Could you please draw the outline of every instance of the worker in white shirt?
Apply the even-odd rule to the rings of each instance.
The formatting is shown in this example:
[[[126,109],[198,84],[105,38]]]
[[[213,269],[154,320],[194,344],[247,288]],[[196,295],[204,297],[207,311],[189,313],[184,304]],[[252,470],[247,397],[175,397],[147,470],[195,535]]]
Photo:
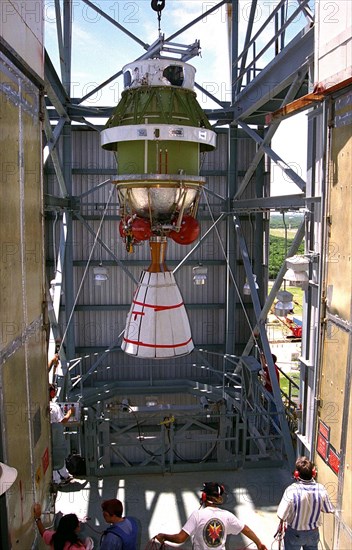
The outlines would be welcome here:
[[[50,405],[49,403],[50,411],[50,422],[52,425],[59,424],[66,424],[75,412],[75,407],[68,407],[66,412],[62,411],[60,405],[54,400],[56,396],[57,392],[57,388],[54,384],[50,384],[49,389]],[[66,467],[65,462],[65,457],[60,458],[60,456],[56,457],[54,451],[54,444],[53,447],[53,454],[54,464],[56,458],[59,458],[60,466],[59,468],[55,468],[55,463],[53,470],[53,482],[56,484],[64,484],[68,483],[73,480],[73,476],[69,472]],[[54,431],[53,433],[53,444],[57,438],[54,438]],[[61,438],[63,438],[63,429],[62,431]]]

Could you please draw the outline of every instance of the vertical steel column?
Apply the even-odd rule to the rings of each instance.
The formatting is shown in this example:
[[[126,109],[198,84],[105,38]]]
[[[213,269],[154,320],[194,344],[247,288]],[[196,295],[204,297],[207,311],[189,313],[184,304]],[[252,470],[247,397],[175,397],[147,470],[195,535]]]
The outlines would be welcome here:
[[[258,293],[262,304],[264,303],[266,294],[265,290],[267,287],[268,269],[264,275],[263,243],[263,239],[266,238],[266,232],[264,229],[263,213],[255,213],[255,218],[254,233],[253,237],[254,241],[253,250],[253,271],[256,275],[259,288]],[[256,171],[255,181],[256,189],[256,196],[261,197],[265,196],[264,190],[265,182],[264,176],[265,166],[265,161],[263,156],[259,162]]]
[[[302,322],[304,329],[302,333],[300,367],[300,384],[299,393],[302,406],[302,414],[298,421],[297,454],[310,456],[311,450],[312,429],[316,420],[311,412],[317,406],[307,398],[307,374],[316,362],[316,352],[318,343],[320,339],[319,310],[319,298],[321,290],[321,284],[311,284],[313,277],[313,262],[309,262],[309,280],[308,287],[305,292],[305,298],[303,303]],[[322,209],[323,203],[317,204],[312,199],[321,193],[318,189],[320,183],[316,168],[317,164],[317,144],[319,140],[317,125],[318,116],[321,115],[321,106],[308,113],[308,133],[306,205],[308,210],[306,217],[305,250],[308,253],[315,250],[321,240],[316,238],[316,230],[317,224],[323,224]]]
[[[259,318],[257,316],[257,324],[254,328],[255,331],[260,325],[264,326],[265,321],[279,289],[280,289],[284,276],[287,270],[286,267],[286,263],[284,262],[281,267],[272,287],[270,292],[265,302],[261,312]],[[293,256],[297,251],[301,242],[304,237],[305,231],[305,222],[303,221],[298,229],[296,234],[290,247],[288,253],[288,257]],[[254,345],[253,334],[252,334],[243,352],[243,355],[248,355]]]
[[[234,228],[229,217],[227,219],[227,241],[226,243],[228,263],[226,287],[226,302],[225,349],[226,354],[235,354],[235,328],[236,306],[237,302],[235,288],[231,277],[231,273],[236,273],[236,257],[235,234]],[[228,157],[227,194],[228,210],[231,211],[231,201],[235,194],[237,183],[237,126],[230,126],[229,130]],[[237,0],[232,0],[231,59],[231,71],[232,101],[234,101],[236,89],[235,90],[238,67],[238,4]]]
[[[73,228],[72,211],[66,208],[67,236],[64,269],[65,301],[65,310],[66,328],[65,332],[66,358],[69,360],[75,357],[75,335],[73,317],[70,319],[71,313],[74,306],[73,271]],[[62,65],[62,80],[66,93],[70,97],[71,89],[71,59],[72,37],[72,12],[73,6],[71,0],[64,0],[63,7],[63,19],[64,23],[63,30],[63,39],[64,61]],[[72,197],[72,133],[71,122],[66,122],[63,129],[63,169],[64,177],[68,194]],[[65,387],[66,392],[68,387]]]
[[[330,154],[329,133],[330,131],[329,126],[331,115],[331,105],[324,101],[322,115],[322,122],[323,134],[322,149],[321,190],[321,206],[319,214],[315,213],[314,224],[321,223],[321,240],[320,244],[321,254],[321,260],[319,265],[318,284],[318,297],[317,320],[319,329],[312,353],[311,364],[315,366],[314,375],[314,386],[311,393],[317,398],[320,394],[322,379],[322,361],[324,341],[324,325],[322,321],[326,314],[323,293],[326,287],[327,267],[327,254],[323,251],[328,251],[329,234],[328,211],[329,207],[328,194],[329,177],[328,164]],[[316,429],[318,417],[318,412],[317,399],[312,403],[303,403],[303,408],[311,408],[310,413],[312,418],[310,438],[312,443],[310,449],[312,458],[316,451]],[[311,302],[308,302],[307,307],[311,307]],[[308,298],[312,298],[311,292]],[[302,374],[301,376],[301,385],[302,383]]]
[[[245,269],[246,275],[250,288],[254,309],[264,353],[267,361],[270,377],[272,384],[274,401],[278,415],[288,463],[292,469],[295,462],[295,455],[292,443],[292,440],[288,424],[286,420],[285,413],[282,401],[280,387],[277,378],[265,327],[259,320],[261,315],[261,309],[258,294],[256,289],[247,248],[243,235],[239,219],[234,215],[234,223]]]

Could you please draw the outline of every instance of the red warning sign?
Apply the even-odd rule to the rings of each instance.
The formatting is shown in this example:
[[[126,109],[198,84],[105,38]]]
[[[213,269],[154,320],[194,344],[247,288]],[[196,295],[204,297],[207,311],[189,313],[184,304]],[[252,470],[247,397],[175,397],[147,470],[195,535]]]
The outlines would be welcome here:
[[[332,446],[330,444],[328,455],[328,464],[333,471],[338,475],[340,463],[340,458],[338,454]]]

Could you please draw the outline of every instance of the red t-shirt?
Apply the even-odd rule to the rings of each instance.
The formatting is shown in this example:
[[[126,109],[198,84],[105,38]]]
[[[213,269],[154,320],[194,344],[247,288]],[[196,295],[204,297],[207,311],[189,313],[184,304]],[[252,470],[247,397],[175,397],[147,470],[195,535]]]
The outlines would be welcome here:
[[[271,393],[273,393],[273,391],[270,377],[268,365],[264,365],[263,368],[263,370],[265,374],[265,383],[264,385],[265,389]],[[276,375],[278,383],[280,382],[279,370],[276,364],[274,364]]]

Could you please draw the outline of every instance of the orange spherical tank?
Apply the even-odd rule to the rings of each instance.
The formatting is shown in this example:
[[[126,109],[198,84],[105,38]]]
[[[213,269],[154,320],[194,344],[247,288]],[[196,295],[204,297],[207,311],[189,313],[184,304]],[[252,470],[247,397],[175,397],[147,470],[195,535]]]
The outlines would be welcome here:
[[[197,220],[191,216],[185,215],[182,220],[179,232],[172,230],[169,235],[169,236],[175,243],[187,245],[192,243],[198,238],[200,233],[200,229],[199,224]]]
[[[132,221],[129,215],[125,220],[121,220],[119,224],[119,233],[122,238],[124,238],[128,235],[132,235],[135,241],[141,241],[150,239],[152,235],[151,226],[148,220],[137,217]]]

